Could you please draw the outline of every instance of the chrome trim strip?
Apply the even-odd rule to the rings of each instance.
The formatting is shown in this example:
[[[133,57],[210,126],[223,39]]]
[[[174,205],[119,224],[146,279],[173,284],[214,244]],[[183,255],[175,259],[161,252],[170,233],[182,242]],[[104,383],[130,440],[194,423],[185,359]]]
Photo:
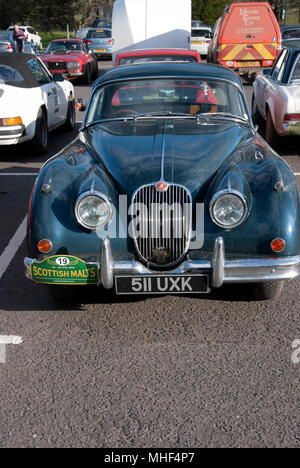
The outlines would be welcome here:
[[[101,268],[100,273],[102,286],[106,289],[112,289],[114,282],[114,264],[111,247],[110,240],[106,239],[102,241],[101,250],[101,263],[100,261]]]
[[[213,257],[212,264],[213,273],[212,276],[212,285],[214,288],[218,288],[222,286],[224,281],[225,271],[224,273],[225,263],[225,252],[224,241],[222,237],[218,237],[215,242]]]

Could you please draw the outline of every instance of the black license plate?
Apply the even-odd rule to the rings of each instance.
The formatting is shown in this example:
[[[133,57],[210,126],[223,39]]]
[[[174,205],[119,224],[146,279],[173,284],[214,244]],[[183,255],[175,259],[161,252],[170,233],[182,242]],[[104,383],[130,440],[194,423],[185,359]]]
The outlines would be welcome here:
[[[190,275],[187,274],[183,275],[156,275],[128,276],[116,277],[116,294],[120,295],[137,294],[185,294],[208,293],[210,292],[208,275]]]

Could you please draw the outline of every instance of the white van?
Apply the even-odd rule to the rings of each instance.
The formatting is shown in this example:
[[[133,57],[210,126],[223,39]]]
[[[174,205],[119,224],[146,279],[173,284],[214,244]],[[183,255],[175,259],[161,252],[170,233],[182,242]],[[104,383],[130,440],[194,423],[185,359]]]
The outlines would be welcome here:
[[[112,19],[113,55],[113,63],[115,64],[116,56],[121,52],[136,49],[145,49],[176,48],[191,49],[191,0],[115,0]]]

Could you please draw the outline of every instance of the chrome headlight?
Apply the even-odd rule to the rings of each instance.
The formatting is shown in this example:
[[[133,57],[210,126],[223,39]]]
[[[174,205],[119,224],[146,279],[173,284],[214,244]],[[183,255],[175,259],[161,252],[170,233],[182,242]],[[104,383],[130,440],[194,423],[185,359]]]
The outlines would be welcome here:
[[[105,226],[109,222],[111,218],[113,213],[113,209],[111,204],[105,195],[101,194],[97,192],[87,192],[80,196],[80,197],[77,201],[75,208],[75,213],[78,223],[88,229],[95,230],[99,227]]]
[[[80,64],[77,62],[68,62],[66,65],[66,66],[68,70],[71,69],[78,69],[80,68]]]
[[[248,211],[247,204],[242,194],[238,192],[230,192],[224,191],[216,194],[213,198],[210,205],[210,213],[213,221],[219,226],[223,228],[232,228],[236,227],[241,224],[244,220],[246,216]]]

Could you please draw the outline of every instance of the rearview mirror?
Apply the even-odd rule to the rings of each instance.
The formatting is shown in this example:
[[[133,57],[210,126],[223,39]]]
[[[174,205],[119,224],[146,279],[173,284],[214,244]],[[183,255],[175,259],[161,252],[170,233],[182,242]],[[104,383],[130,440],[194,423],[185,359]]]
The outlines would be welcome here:
[[[59,73],[55,73],[54,75],[53,73],[53,80],[56,82],[62,82],[64,81],[64,77],[63,74]]]
[[[79,98],[77,99],[76,100],[76,107],[78,111],[83,112],[86,110],[87,106],[87,102],[83,98]]]
[[[263,75],[268,76],[271,74],[271,69],[264,69],[263,71]]]

